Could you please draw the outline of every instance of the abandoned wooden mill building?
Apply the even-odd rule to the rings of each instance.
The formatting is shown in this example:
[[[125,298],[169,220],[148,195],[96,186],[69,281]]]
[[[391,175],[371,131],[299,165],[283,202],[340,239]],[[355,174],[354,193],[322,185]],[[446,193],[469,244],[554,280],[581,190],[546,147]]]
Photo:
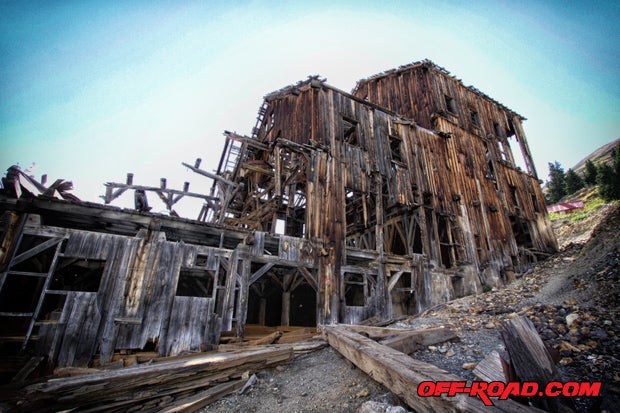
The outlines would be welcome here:
[[[135,192],[136,210],[52,197],[54,190],[19,174],[6,186],[2,198],[0,277],[0,342],[4,353],[32,348],[57,366],[85,366],[96,353],[104,364],[121,349],[156,349],[162,357],[213,348],[224,334],[243,336],[246,324],[288,325],[353,324],[372,318],[383,320],[415,313],[457,297],[481,292],[485,286],[501,286],[557,247],[522,126],[523,117],[459,80],[430,61],[420,61],[361,80],[350,95],[315,77],[266,95],[251,138],[226,131],[224,150],[215,174],[200,168],[200,160],[185,166],[214,181],[209,195],[167,188],[164,180],[159,188],[135,185],[130,174],[126,183],[106,183],[106,204],[127,190]],[[197,220],[149,213],[145,194],[157,194],[170,209],[184,195],[204,199],[204,207]],[[517,166],[517,158],[522,157],[524,170]]]

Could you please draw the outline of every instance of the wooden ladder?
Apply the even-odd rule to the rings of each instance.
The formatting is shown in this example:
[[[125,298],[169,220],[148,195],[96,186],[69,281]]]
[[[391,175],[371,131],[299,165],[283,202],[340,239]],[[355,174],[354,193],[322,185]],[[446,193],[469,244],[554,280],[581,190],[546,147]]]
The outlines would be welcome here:
[[[31,318],[24,335],[19,337],[22,342],[21,350],[24,350],[30,340],[42,308],[44,300],[46,295],[54,293],[49,288],[59,256],[61,256],[61,248],[65,237],[52,237],[28,250],[18,253],[21,244],[23,240],[23,224],[20,230],[19,235],[12,252],[11,257],[4,271],[0,275],[0,294],[7,286],[6,280],[12,277],[36,277],[44,279],[43,286],[40,293],[34,310],[30,312],[8,311],[0,312],[0,316],[7,318]],[[47,272],[41,272],[21,271],[14,269],[17,265],[50,248],[54,248],[54,254]],[[38,293],[34,290],[33,295]]]

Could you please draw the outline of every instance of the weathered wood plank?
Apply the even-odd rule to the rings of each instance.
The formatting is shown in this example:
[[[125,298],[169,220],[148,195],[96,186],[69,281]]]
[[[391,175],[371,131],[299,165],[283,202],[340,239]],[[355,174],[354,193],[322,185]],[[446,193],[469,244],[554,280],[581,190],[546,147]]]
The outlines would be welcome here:
[[[506,321],[502,327],[502,336],[510,357],[510,364],[520,381],[533,381],[538,383],[541,389],[550,381],[561,381],[553,360],[537,332],[532,322],[527,318],[523,316]],[[561,412],[573,410],[574,406],[570,399],[565,397],[533,397],[532,401],[534,405],[551,412]]]
[[[439,343],[458,338],[455,332],[449,328],[445,327],[437,327],[435,328],[431,328],[419,330],[414,330],[407,333],[402,333],[392,337],[388,337],[380,341],[380,343],[409,355],[422,347]]]
[[[494,350],[486,356],[483,360],[479,362],[473,372],[479,379],[489,382],[497,381],[506,382],[507,380],[504,370],[500,354]]]
[[[179,400],[159,411],[159,413],[183,413],[196,411],[243,387],[246,380],[242,379],[220,384],[191,396]]]

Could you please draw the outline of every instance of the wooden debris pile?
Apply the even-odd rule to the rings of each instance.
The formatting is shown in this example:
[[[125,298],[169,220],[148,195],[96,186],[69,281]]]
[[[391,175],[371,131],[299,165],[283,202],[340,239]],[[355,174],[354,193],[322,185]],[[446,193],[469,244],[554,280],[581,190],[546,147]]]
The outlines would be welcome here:
[[[295,354],[310,352],[327,345],[322,339],[312,340],[316,335],[315,328],[249,326],[248,340],[235,343],[232,337],[222,337],[223,342],[217,352],[187,354],[174,357],[159,357],[155,352],[117,352],[110,362],[102,366],[100,360],[96,358],[91,362],[92,368],[56,368],[53,378],[26,383],[21,379],[1,389],[2,399],[6,399],[12,410],[41,412],[66,410],[96,412],[185,412],[194,411],[230,393],[251,385],[253,374],[261,370],[289,362]],[[279,339],[285,343],[275,344]]]
[[[253,348],[247,351],[205,354],[177,358],[167,361],[115,370],[97,371],[70,377],[54,378],[27,386],[19,390],[13,400],[16,411],[35,411],[42,412],[77,409],[73,411],[138,412],[165,411],[169,412],[194,411],[223,396],[242,387],[251,374],[262,369],[288,362],[292,358],[293,349],[290,345],[271,348]]]

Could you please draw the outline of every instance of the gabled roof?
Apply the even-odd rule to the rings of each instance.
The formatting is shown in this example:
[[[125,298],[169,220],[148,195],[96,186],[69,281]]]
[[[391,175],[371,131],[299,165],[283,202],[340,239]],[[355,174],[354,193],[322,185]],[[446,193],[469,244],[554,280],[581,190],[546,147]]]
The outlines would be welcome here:
[[[354,94],[366,83],[372,80],[376,80],[391,76],[400,74],[422,68],[434,70],[444,76],[452,78],[466,89],[487,100],[518,117],[522,120],[526,120],[526,118],[505,106],[474,87],[464,85],[461,79],[456,78],[455,76],[451,75],[449,71],[428,59],[423,60],[404,65],[394,69],[390,69],[380,73],[359,80],[352,92]]]

